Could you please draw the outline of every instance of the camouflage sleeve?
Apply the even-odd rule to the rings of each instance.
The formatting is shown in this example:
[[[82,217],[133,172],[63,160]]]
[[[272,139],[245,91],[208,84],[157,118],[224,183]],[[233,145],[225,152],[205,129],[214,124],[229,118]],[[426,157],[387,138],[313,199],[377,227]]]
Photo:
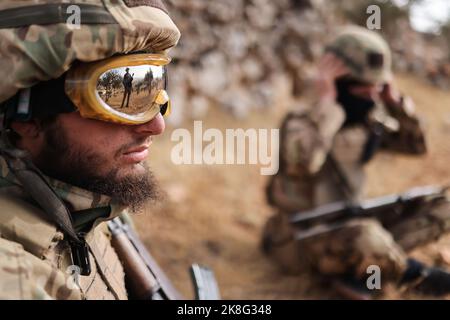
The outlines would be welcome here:
[[[426,142],[423,129],[421,125],[420,121],[415,112],[415,106],[413,101],[409,97],[403,96],[398,104],[386,105],[387,110],[391,116],[397,120],[399,125],[398,130],[388,133],[383,142],[383,146],[388,149],[404,153],[415,154],[422,154],[426,153]]]
[[[318,172],[325,162],[328,153],[331,147],[335,135],[341,126],[344,120],[344,114],[341,108],[336,104],[331,102],[327,103],[322,102],[315,105],[310,111],[303,113],[293,113],[288,114],[283,123],[281,131],[281,156],[283,169],[286,174],[293,176],[312,175]]]

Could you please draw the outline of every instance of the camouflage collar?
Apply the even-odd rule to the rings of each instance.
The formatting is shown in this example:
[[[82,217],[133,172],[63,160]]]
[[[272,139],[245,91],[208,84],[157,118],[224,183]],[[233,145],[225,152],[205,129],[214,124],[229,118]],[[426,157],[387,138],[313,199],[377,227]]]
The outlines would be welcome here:
[[[71,212],[83,211],[90,209],[106,207],[111,207],[111,214],[115,216],[114,212],[121,211],[125,208],[114,203],[110,197],[85,190],[49,177],[45,177],[47,181],[56,193],[66,204]],[[15,186],[21,187],[20,183],[9,169],[4,158],[0,156],[0,187]]]

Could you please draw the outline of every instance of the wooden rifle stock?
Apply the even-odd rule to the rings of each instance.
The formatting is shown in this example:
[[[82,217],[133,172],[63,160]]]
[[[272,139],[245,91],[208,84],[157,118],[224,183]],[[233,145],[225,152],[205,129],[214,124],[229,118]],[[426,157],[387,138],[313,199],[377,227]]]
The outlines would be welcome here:
[[[123,265],[125,271],[128,287],[133,298],[143,300],[175,300],[182,299],[181,295],[173,286],[146,249],[138,237],[130,227],[122,222],[119,217],[108,222],[108,226],[112,234],[112,244],[118,255]]]

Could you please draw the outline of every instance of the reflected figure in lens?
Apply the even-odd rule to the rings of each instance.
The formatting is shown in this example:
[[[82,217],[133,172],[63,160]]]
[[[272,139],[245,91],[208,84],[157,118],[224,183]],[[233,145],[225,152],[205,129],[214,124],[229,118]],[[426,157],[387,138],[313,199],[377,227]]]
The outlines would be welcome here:
[[[153,86],[153,74],[151,68],[149,68],[149,69],[145,75],[144,80],[144,81],[146,84],[146,88],[148,89],[148,93],[150,94]]]
[[[123,99],[121,104],[121,108],[123,108],[125,100],[126,99],[127,100],[126,103],[125,107],[128,107],[129,103],[130,96],[132,91],[132,83],[134,74],[133,72],[133,75],[130,75],[129,70],[129,68],[126,68],[126,72],[124,76],[123,77],[122,83],[124,87],[124,90]]]

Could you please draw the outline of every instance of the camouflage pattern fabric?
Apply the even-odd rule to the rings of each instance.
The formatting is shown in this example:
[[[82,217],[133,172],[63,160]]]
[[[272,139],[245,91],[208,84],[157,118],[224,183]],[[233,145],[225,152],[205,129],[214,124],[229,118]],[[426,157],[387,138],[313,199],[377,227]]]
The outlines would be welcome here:
[[[319,225],[326,230],[301,240],[295,240],[295,235],[305,231],[300,228],[294,228],[289,225],[288,216],[285,212],[279,212],[269,219],[265,227],[263,243],[265,252],[286,272],[293,273],[312,271],[327,275],[335,275],[352,274],[361,279],[367,276],[366,270],[368,266],[373,265],[379,266],[384,280],[398,282],[405,271],[408,251],[437,239],[444,234],[450,231],[450,201],[446,199],[435,203],[426,203],[419,207],[405,220],[387,228],[383,226],[374,218],[354,219],[332,225]]]
[[[392,61],[390,49],[387,43],[378,33],[359,26],[347,26],[340,30],[334,41],[325,50],[331,51],[342,60],[349,67],[352,77],[371,83],[382,83],[386,82],[392,78],[391,67]]]
[[[350,273],[361,280],[367,276],[366,270],[369,265],[376,265],[380,267],[383,279],[399,281],[406,267],[407,256],[403,250],[394,240],[390,233],[381,226],[378,221],[371,219],[355,219],[332,227],[329,232],[325,232],[301,241],[294,240],[296,230],[288,227],[287,215],[280,213],[271,218],[266,225],[264,236],[266,241],[265,246],[266,253],[285,271],[290,273],[309,272],[313,271],[325,275],[342,275]]]
[[[69,2],[75,4],[80,3],[104,6],[118,23],[112,24],[91,24],[81,25],[79,29],[74,29],[70,24],[62,23],[47,25],[39,25],[35,24],[25,27],[5,29],[0,29],[0,69],[2,73],[0,80],[0,103],[12,96],[20,89],[31,87],[39,82],[57,78],[67,71],[75,61],[89,62],[104,59],[118,53],[127,53],[135,51],[145,51],[154,53],[167,51],[176,44],[180,36],[179,31],[162,7],[161,1],[129,1],[130,7],[121,0],[81,0]],[[0,6],[0,11],[11,8],[43,4],[56,3],[49,0],[24,0],[20,1],[1,1]]]
[[[96,252],[96,256],[90,255],[92,270],[90,276],[77,276],[71,261],[71,250],[62,233],[45,219],[45,215],[23,191],[17,181],[8,169],[4,160],[0,158],[1,175],[0,180],[0,204],[2,211],[0,218],[0,299],[126,299],[127,295],[124,281],[124,272],[121,264],[109,240],[110,235],[104,222],[124,213],[124,208],[116,205],[107,197],[89,192],[52,179],[47,180],[65,203],[74,211],[72,215],[87,214],[90,209],[109,207],[109,215],[95,220],[86,236],[86,240],[91,248]]]

